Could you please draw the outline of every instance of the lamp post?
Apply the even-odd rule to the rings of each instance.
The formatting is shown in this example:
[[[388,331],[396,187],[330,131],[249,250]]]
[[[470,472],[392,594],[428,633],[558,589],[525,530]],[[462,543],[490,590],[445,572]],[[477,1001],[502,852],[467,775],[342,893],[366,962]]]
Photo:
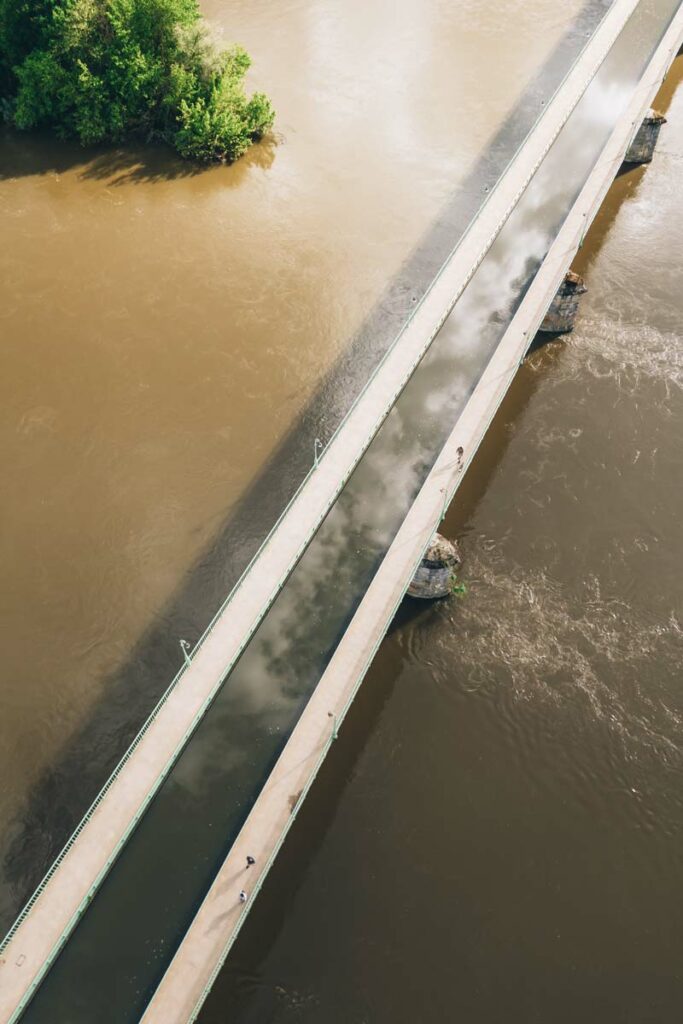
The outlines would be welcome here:
[[[179,641],[183,655],[184,660],[187,667],[190,667],[192,663],[189,654],[191,647],[190,643],[184,639],[180,639]]]

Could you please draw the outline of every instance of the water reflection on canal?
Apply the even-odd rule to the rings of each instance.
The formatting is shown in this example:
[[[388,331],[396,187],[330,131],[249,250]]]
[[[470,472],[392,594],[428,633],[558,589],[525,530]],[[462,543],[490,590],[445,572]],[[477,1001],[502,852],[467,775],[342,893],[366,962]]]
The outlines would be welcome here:
[[[680,56],[656,104],[670,116],[652,167],[630,171],[617,179],[576,263],[590,287],[572,340],[543,348],[527,359],[446,520],[444,533],[463,538],[469,596],[436,606],[405,603],[361,690],[360,695],[200,1018],[202,1024],[431,1022],[657,1024],[679,1019],[683,990],[680,924],[683,739],[680,506],[683,439],[683,300],[680,291],[683,133],[683,60]]]
[[[0,148],[2,387],[0,428],[5,486],[2,511],[2,713],[0,717],[0,853],[3,858],[0,917],[8,922],[179,665],[179,636],[196,637],[310,460],[310,438],[328,435],[360,383],[492,182],[607,5],[605,0],[512,2],[496,6],[430,0],[419,4],[211,2],[205,10],[248,47],[255,60],[253,84],[270,92],[280,115],[277,135],[234,166],[196,174],[158,150],[87,153],[43,139],[3,133]],[[227,534],[223,525],[284,438],[289,440]]]

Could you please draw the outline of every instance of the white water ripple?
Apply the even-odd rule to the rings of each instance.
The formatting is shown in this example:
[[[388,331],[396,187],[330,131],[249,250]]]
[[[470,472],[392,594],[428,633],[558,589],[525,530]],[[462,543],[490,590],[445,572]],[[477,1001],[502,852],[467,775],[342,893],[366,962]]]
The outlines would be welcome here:
[[[469,551],[467,566],[469,594],[465,600],[442,608],[452,620],[453,630],[434,630],[437,651],[452,673],[454,640],[456,634],[458,675],[466,688],[497,696],[503,686],[509,701],[551,702],[556,707],[579,704],[590,716],[603,722],[619,736],[628,758],[635,758],[646,749],[672,766],[679,765],[683,748],[683,708],[659,687],[651,694],[645,685],[654,664],[673,665],[681,648],[682,628],[674,612],[662,621],[644,622],[625,600],[603,596],[597,576],[586,578],[579,601],[545,571],[512,567],[500,551]]]
[[[563,370],[571,376],[590,374],[599,379],[611,378],[616,381],[620,389],[630,394],[636,394],[642,385],[643,376],[663,383],[668,397],[674,390],[683,391],[683,334],[661,330],[650,324],[629,322],[618,319],[583,316],[580,321],[570,343],[568,357],[563,363]]]

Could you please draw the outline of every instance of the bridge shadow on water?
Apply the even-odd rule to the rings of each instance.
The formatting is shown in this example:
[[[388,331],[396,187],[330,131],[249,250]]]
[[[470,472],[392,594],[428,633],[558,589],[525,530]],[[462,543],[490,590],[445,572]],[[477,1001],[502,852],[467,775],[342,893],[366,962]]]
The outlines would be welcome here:
[[[231,511],[217,537],[189,573],[181,587],[133,649],[126,663],[116,670],[105,683],[102,698],[59,757],[30,790],[23,811],[5,832],[3,863],[4,891],[0,893],[0,928],[8,925],[32,892],[177,671],[181,660],[178,637],[195,642],[310,467],[312,437],[329,438],[367,379],[481,205],[484,192],[491,189],[542,109],[541,101],[554,91],[585,39],[610,5],[609,0],[589,0],[462,184],[405,263],[306,408],[246,494]],[[146,151],[125,150],[99,154],[84,164],[83,177],[101,180],[152,180],[198,173],[197,169],[160,154],[158,165]],[[476,505],[505,447],[505,410],[499,414],[461,488],[457,504],[446,519],[447,531],[453,532],[454,516],[465,525],[465,510]],[[54,142],[43,151],[45,166],[40,172],[40,146],[25,158],[23,173],[60,172],[83,162],[83,150],[65,146],[61,160]],[[351,711],[347,733],[352,750],[359,751],[372,727],[372,718],[360,720],[367,696]],[[8,153],[3,144],[0,160],[0,177],[21,175],[22,155]],[[516,401],[519,415],[533,391],[532,374],[527,395],[515,384],[502,409]],[[236,176],[248,172],[249,160],[272,159],[273,147],[255,147]],[[397,621],[429,611],[406,601]],[[325,785],[344,785],[331,779],[338,755],[333,754]],[[10,150],[19,148],[19,138],[12,133]]]

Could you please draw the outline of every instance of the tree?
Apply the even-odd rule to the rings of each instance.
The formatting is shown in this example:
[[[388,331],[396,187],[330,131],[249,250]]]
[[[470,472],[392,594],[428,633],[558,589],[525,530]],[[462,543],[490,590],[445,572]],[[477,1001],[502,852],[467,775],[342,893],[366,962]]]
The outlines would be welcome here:
[[[8,118],[20,129],[48,126],[62,137],[77,137],[82,143],[117,142],[131,136],[162,139],[172,144],[183,157],[204,162],[235,160],[272,125],[274,115],[269,100],[260,92],[247,98],[243,81],[251,60],[241,47],[222,49],[215,44],[194,0],[0,0],[0,91]]]

